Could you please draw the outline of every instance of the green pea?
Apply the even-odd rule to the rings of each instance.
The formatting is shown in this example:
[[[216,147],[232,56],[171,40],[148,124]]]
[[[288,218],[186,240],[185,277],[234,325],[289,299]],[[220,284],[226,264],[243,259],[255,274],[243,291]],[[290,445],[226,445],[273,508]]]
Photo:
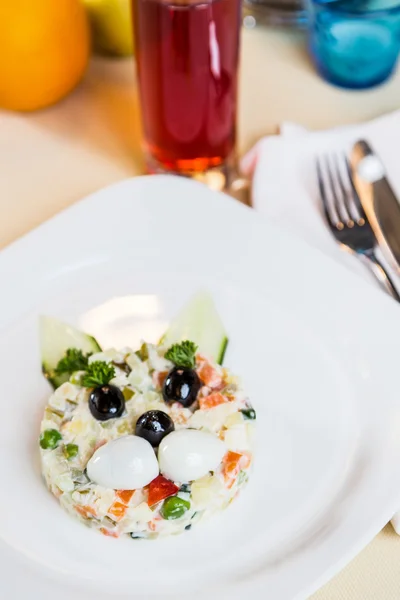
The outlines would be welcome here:
[[[78,455],[79,447],[75,444],[67,444],[64,448],[64,454],[67,459],[68,460],[70,460]]]
[[[172,496],[165,500],[160,512],[162,517],[167,520],[173,520],[181,518],[190,507],[190,502],[181,498],[177,496]]]
[[[56,448],[59,442],[62,438],[60,432],[54,429],[48,429],[41,433],[40,440],[40,445],[42,449],[52,449]]]
[[[256,414],[255,410],[251,408],[246,408],[248,409],[243,409],[240,411],[243,415],[246,420],[255,420],[256,418]]]

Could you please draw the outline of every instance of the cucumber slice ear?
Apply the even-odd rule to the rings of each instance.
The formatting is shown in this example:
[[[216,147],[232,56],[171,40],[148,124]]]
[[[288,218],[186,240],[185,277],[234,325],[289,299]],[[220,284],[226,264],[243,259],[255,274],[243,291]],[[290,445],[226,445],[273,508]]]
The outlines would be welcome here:
[[[93,353],[100,352],[101,348],[95,338],[77,329],[54,318],[46,316],[41,316],[39,321],[40,343],[41,349],[42,369],[45,376],[54,388],[58,387],[63,383],[69,379],[68,374],[56,375],[55,370],[59,361],[65,354],[67,349],[74,348],[81,350],[85,354],[90,352]]]
[[[222,364],[228,343],[228,338],[222,322],[211,296],[208,292],[200,292],[191,298],[171,323],[168,329],[159,342],[163,347],[169,347],[173,344],[181,342],[185,340],[190,340],[197,344],[200,352],[211,358],[219,364]]]

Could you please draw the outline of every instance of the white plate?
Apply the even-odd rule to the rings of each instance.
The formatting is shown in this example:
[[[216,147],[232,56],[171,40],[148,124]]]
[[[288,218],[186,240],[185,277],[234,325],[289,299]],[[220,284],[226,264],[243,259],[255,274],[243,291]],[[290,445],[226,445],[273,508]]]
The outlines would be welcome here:
[[[273,600],[304,598],[334,574],[382,528],[400,504],[400,411],[398,379],[400,324],[397,305],[313,250],[263,222],[257,213],[188,180],[163,177],[131,179],[99,192],[56,217],[0,253],[1,308],[0,321],[0,370],[3,419],[0,423],[0,541],[1,586],[5,597],[70,600],[72,583],[76,600],[109,599],[129,593],[134,599],[173,594],[175,598],[197,591],[199,598],[269,598]],[[142,337],[155,342],[169,320],[192,293],[203,287],[212,292],[231,338],[225,363],[242,375],[258,414],[258,445],[255,470],[247,490],[226,512],[185,535],[157,542],[105,539],[66,515],[45,488],[39,476],[37,444],[39,420],[48,388],[40,373],[37,332],[37,314],[46,313],[74,323],[95,335],[102,345],[136,345]]]

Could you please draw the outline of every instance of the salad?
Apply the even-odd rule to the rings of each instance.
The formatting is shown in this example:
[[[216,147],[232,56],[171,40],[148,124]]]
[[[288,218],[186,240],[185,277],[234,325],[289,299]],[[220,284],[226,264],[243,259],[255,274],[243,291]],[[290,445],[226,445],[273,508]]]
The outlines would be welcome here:
[[[139,349],[126,348],[102,350],[93,337],[49,317],[43,317],[41,323],[43,370],[54,389],[44,410],[39,441],[43,476],[47,486],[67,511],[86,525],[110,537],[130,536],[135,539],[152,539],[189,530],[199,521],[227,507],[247,483],[253,459],[253,432],[256,415],[237,377],[222,365],[228,338],[211,299],[207,294],[199,294],[186,306],[157,345],[144,342]]]

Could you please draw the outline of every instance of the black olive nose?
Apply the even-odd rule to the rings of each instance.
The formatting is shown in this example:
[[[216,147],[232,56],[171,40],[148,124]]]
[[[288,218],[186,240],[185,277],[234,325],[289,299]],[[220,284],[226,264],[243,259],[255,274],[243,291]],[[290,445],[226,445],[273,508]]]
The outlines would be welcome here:
[[[93,416],[96,420],[103,421],[120,417],[123,413],[125,409],[125,401],[122,393],[120,389],[113,385],[105,385],[94,388],[89,397],[89,408]]]
[[[201,386],[201,382],[197,374],[193,369],[185,367],[174,367],[168,374],[164,382],[163,389],[163,398],[168,403],[177,402],[181,403],[184,407],[189,407],[195,402]]]

